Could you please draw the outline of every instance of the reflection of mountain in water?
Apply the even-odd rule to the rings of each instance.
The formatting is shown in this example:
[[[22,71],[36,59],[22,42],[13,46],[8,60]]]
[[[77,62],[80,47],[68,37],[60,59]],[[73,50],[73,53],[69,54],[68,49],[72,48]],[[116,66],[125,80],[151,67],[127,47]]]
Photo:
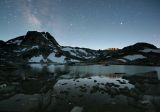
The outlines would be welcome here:
[[[140,112],[144,111],[148,109],[155,110],[158,108],[160,100],[160,89],[159,91],[160,84],[158,78],[157,72],[149,72],[142,74],[132,75],[128,76],[129,70],[123,71],[116,71],[116,66],[101,66],[99,65],[81,66],[51,65],[45,65],[33,64],[29,66],[23,66],[16,68],[7,68],[5,67],[0,70],[0,111],[20,111],[35,112],[43,111],[48,112],[52,111],[57,112],[71,112],[71,110],[78,109],[85,112],[92,112],[96,111],[101,110],[101,112],[109,111],[114,112],[120,111]],[[148,71],[152,70],[156,70],[157,68],[153,69],[152,66],[150,69],[146,68]],[[113,67],[110,71],[108,67]],[[119,66],[119,68],[124,68],[124,67]],[[137,72],[143,72],[141,71],[134,71]],[[147,105],[153,105],[150,107]],[[133,70],[129,67],[132,72]],[[145,71],[145,69],[140,69]],[[125,69],[118,69],[123,70]]]
[[[152,66],[133,66],[129,65],[131,66],[125,65],[112,65],[108,66],[98,65],[91,65],[75,66],[61,65],[57,65],[49,64],[51,65],[43,64],[30,64],[30,66],[34,69],[41,71],[44,69],[44,68],[48,70],[48,72],[53,73],[57,71],[58,72],[62,72],[64,76],[66,74],[68,77],[68,74],[73,75],[81,75],[78,77],[82,77],[84,75],[86,78],[86,75],[92,76],[95,75],[104,75],[110,77],[120,77],[126,74],[128,75],[132,75],[134,74],[148,72],[153,71],[157,71],[159,79],[160,79],[160,67]]]

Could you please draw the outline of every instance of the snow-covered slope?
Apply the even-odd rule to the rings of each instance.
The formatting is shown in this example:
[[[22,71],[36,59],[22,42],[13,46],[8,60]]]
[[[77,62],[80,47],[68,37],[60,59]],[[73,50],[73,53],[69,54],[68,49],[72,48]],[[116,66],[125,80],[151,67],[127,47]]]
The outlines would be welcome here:
[[[96,50],[93,50],[85,48],[73,47],[63,46],[62,50],[63,52],[67,52],[70,56],[84,59],[92,59],[96,58],[96,57],[98,54]]]
[[[65,57],[66,58],[65,56],[56,57],[54,52],[52,53],[46,58],[45,59],[42,55],[36,56],[34,56],[29,59],[29,62],[36,63],[42,62],[43,63],[53,62],[54,63],[66,63]]]
[[[52,53],[46,58],[52,62],[59,63],[66,63],[66,56],[55,57],[55,53],[54,52]]]
[[[133,55],[128,55],[123,57],[123,58],[128,60],[131,61],[139,59],[143,59],[147,57],[144,56],[139,54],[135,54]]]
[[[43,56],[41,55],[37,56],[33,56],[33,57],[29,59],[29,62],[40,62],[44,60]]]
[[[160,53],[160,49],[152,49],[146,48],[148,49],[140,50],[140,52],[149,53],[151,52],[156,53]]]

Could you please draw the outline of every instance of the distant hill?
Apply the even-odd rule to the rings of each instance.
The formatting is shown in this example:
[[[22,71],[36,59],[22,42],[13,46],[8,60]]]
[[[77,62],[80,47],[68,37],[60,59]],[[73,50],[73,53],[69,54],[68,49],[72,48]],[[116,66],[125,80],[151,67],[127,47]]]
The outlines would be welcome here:
[[[160,65],[160,49],[153,45],[148,43],[136,43],[136,44],[125,47],[123,49],[113,52],[108,53],[105,57],[108,57],[105,61],[110,64],[110,63],[117,64],[123,64],[140,65]]]

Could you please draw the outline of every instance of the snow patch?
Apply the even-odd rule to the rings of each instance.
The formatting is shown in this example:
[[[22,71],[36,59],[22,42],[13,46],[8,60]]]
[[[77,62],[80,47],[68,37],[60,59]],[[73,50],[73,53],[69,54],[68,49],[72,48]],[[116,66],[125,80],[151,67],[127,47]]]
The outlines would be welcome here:
[[[73,52],[71,52],[69,53],[73,56],[75,56],[80,57],[78,56],[77,55],[77,54]]]
[[[125,59],[132,61],[139,59],[142,59],[147,58],[142,55],[138,54],[133,54],[135,55],[129,55],[122,57]]]
[[[123,62],[128,62],[124,59],[116,59]]]
[[[46,34],[41,33],[43,37],[47,40],[48,40],[48,39],[46,35]]]
[[[39,62],[43,60],[44,59],[42,55],[38,55],[40,56],[34,56],[28,61],[31,62]]]
[[[88,53],[87,51],[81,48],[76,48],[72,47],[74,48],[70,47],[65,47],[61,49],[64,51],[66,51],[70,53],[70,55],[75,56],[80,58],[91,59],[95,58],[96,57],[92,55],[96,55],[94,54]]]
[[[64,51],[70,51],[74,49],[67,47],[66,47],[61,49]]]
[[[52,61],[52,62],[61,63],[65,63],[65,58],[67,57],[63,56],[59,57],[55,57],[55,53],[54,52],[50,54],[47,58],[48,59]]]
[[[140,50],[140,52],[149,53],[149,52],[160,53],[160,49],[143,49],[145,50]]]
[[[72,59],[69,61],[74,62],[81,62],[78,60]]]
[[[79,52],[81,52],[87,55],[88,54],[85,50],[81,49],[79,49]]]
[[[27,48],[23,48],[21,51],[23,52],[27,50]]]
[[[33,47],[26,49],[28,48],[24,48],[20,50],[14,50],[14,52],[22,52],[26,51],[37,48],[38,50],[39,46],[31,46]]]
[[[40,47],[38,45],[36,46],[32,46],[31,50],[32,49],[38,48],[37,49]]]
[[[23,40],[14,40],[16,41],[11,41],[6,44],[15,44],[20,45],[22,41]]]
[[[47,40],[49,40],[47,41],[51,43],[52,46],[52,43],[48,38],[46,34],[45,32],[45,34],[41,33],[43,37]]]

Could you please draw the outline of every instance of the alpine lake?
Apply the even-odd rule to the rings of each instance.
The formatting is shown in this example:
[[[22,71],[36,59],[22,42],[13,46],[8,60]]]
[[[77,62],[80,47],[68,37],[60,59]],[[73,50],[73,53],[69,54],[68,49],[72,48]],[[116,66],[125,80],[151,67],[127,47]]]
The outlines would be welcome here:
[[[145,66],[123,65],[111,65],[107,66],[103,65],[66,65],[44,64],[30,64],[23,66],[13,67],[1,66],[0,73],[0,112],[159,112],[160,108],[160,66]]]

